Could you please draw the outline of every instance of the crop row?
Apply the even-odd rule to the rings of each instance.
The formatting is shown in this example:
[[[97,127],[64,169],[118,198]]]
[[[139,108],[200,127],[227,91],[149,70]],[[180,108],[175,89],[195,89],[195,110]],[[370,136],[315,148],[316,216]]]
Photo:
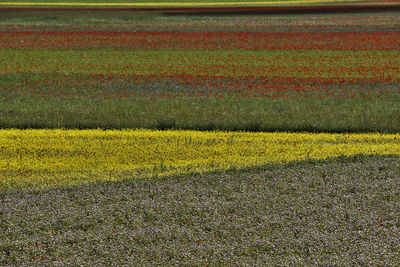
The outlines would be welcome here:
[[[386,155],[400,155],[400,134],[322,134],[300,133],[266,133],[220,132],[172,131],[129,130],[118,131],[108,130],[0,130],[0,170],[2,177],[0,187],[27,186],[42,187],[102,180],[117,180],[121,175],[133,177],[149,177],[183,173],[212,171],[212,170],[264,165],[270,163],[280,163],[308,159],[320,159],[345,155],[367,154]]]
[[[343,33],[339,32],[309,33],[282,33],[260,32],[39,32],[3,32],[0,36],[0,48],[42,48],[65,49],[110,48],[141,49],[226,49],[245,49],[254,50],[259,49],[274,50],[278,49],[283,50],[353,50],[357,51],[364,50],[398,50],[400,46],[400,32],[377,32]]]
[[[400,27],[400,20],[397,13],[373,14],[334,14],[299,16],[289,16],[285,15],[273,16],[198,16],[192,17],[171,16],[167,18],[161,15],[130,12],[131,11],[117,11],[113,9],[106,9],[99,11],[92,10],[89,12],[80,10],[70,11],[61,10],[57,11],[32,9],[16,11],[5,10],[0,8],[0,32],[52,32],[57,31],[74,32],[192,32],[296,32],[307,33],[314,32],[318,33],[335,32],[398,32]]]
[[[376,78],[372,79],[350,78],[312,78],[268,77],[237,77],[179,75],[167,77],[148,76],[131,74],[61,74],[53,73],[45,74],[15,73],[13,74],[0,74],[0,97],[6,99],[18,97],[38,97],[46,99],[53,97],[83,97],[93,99],[133,99],[139,97],[175,98],[186,97],[252,97],[275,98],[297,98],[301,97],[322,98],[396,98],[400,97],[399,81],[395,79],[382,79]]]
[[[216,0],[212,1],[206,0],[188,0],[174,1],[168,0],[154,1],[150,0],[134,1],[124,0],[114,1],[84,0],[86,1],[66,0],[20,0],[17,2],[2,0],[0,2],[0,6],[29,6],[38,7],[43,6],[52,7],[56,9],[60,7],[69,7],[69,9],[77,9],[81,7],[93,7],[97,8],[118,7],[123,10],[128,8],[137,11],[142,9],[133,9],[139,7],[144,7],[143,12],[168,12],[172,13],[181,12],[233,12],[238,11],[244,12],[248,10],[253,11],[275,11],[294,10],[298,11],[305,10],[321,9],[321,7],[301,6],[305,4],[332,4],[332,0],[266,0],[262,1],[246,0],[236,1],[238,0]],[[341,2],[349,5],[341,5],[322,7],[322,9],[329,8],[350,10],[354,9],[359,10],[369,6],[359,5],[351,6],[352,3],[359,3],[359,0],[346,0]],[[380,3],[380,1],[371,1],[371,3]],[[376,5],[378,10],[383,6]],[[292,7],[285,6],[290,4]]]
[[[62,73],[67,74],[80,73],[84,74],[117,73],[144,75],[154,75],[168,77],[178,75],[218,76],[231,77],[246,76],[253,77],[315,77],[326,78],[395,79],[400,78],[400,54],[399,50],[391,51],[327,51],[259,50],[255,51],[239,50],[216,51],[212,50],[109,50],[105,49],[99,50],[60,50],[0,49],[0,56],[4,62],[0,67],[0,73]]]

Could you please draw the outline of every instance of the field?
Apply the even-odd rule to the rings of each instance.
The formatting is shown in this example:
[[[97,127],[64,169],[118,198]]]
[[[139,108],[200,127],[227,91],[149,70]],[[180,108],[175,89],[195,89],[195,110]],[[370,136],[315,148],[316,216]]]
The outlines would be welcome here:
[[[331,5],[336,3],[343,4],[353,4],[380,3],[379,1],[369,0],[370,1],[347,0],[343,1],[335,0],[265,0],[261,1],[247,0],[238,0],[234,1],[230,0],[216,0],[212,1],[208,0],[202,0],[198,1],[190,0],[179,0],[175,1],[163,0],[160,1],[148,0],[135,1],[131,0],[118,0],[114,1],[96,0],[85,0],[81,1],[71,0],[29,0],[13,1],[1,0],[0,5],[7,6],[57,6],[88,7],[164,7],[176,6],[183,7],[207,7],[220,6],[224,7],[229,6],[280,6],[295,5],[295,6],[307,4],[308,5],[316,5],[327,4]],[[398,3],[398,1],[394,0],[392,1],[388,1],[389,4],[394,3]]]
[[[148,128],[206,130],[294,131],[331,132],[398,132],[400,128],[399,87],[400,60],[398,47],[400,22],[396,12],[380,13],[373,17],[369,15],[331,15],[330,23],[319,19],[322,15],[310,17],[296,15],[294,20],[281,15],[228,17],[186,16],[167,17],[149,12],[131,16],[128,11],[99,11],[87,16],[87,11],[67,11],[56,10],[47,14],[43,11],[6,13],[1,22],[0,54],[4,62],[0,67],[1,111],[0,126],[10,128]]]
[[[4,220],[1,225],[1,263],[60,265],[67,263],[73,265],[167,265],[176,264],[217,266],[226,265],[308,265],[317,263],[323,265],[362,265],[395,266],[399,263],[399,167],[399,157],[359,157],[297,163],[284,166],[273,166],[221,173],[196,174],[152,180],[134,179],[124,181],[81,185],[76,187],[59,187],[37,191],[16,191],[1,196],[0,201]]]
[[[356,1],[339,2],[315,1],[269,1],[264,2],[200,1],[161,2],[105,1],[0,1],[0,265],[226,265],[384,265],[395,266],[400,264],[400,159],[400,6],[398,2]]]
[[[135,130],[131,131],[77,130],[3,130],[0,136],[1,142],[8,145],[2,151],[3,177],[0,188],[16,188],[20,187],[41,188],[51,186],[76,184],[85,182],[119,180],[129,177],[151,177],[185,173],[214,171],[253,166],[261,166],[271,163],[283,163],[308,159],[323,159],[329,157],[363,155],[400,155],[400,135],[364,134],[319,134],[297,133],[266,133],[166,131]]]

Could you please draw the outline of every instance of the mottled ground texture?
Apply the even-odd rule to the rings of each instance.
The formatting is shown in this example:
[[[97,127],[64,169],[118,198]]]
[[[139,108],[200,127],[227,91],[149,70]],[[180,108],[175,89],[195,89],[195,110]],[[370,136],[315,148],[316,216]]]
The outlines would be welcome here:
[[[400,266],[400,159],[395,157],[361,157],[292,163],[284,166],[277,165],[255,168],[148,180],[138,179],[114,183],[89,184],[81,186],[47,189],[39,191],[4,191],[0,193],[0,265],[43,265],[156,265],[229,265],[254,266],[302,264],[379,266],[383,265]]]

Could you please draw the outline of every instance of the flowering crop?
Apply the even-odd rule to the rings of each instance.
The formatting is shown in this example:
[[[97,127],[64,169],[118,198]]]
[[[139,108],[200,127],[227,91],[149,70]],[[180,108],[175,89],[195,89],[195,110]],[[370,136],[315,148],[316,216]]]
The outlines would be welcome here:
[[[0,55],[6,60],[0,67],[0,72],[4,79],[0,81],[0,97],[9,98],[20,96],[37,97],[75,97],[127,99],[139,97],[157,97],[168,98],[198,96],[203,97],[224,97],[228,96],[282,98],[303,97],[341,98],[368,97],[398,97],[399,91],[400,56],[397,50],[378,51],[374,50],[358,51],[266,50],[118,50],[51,50],[0,49]]]
[[[335,78],[319,78],[315,77],[305,78],[273,77],[234,77],[212,76],[182,75],[163,77],[129,74],[50,74],[26,74],[2,75],[10,79],[0,80],[0,96],[6,99],[18,97],[47,98],[52,97],[102,99],[134,99],[140,97],[175,98],[188,97],[238,97],[287,98],[311,97],[326,98],[398,98],[400,94],[397,79]]]
[[[83,1],[78,2],[65,0],[59,1],[46,1],[41,0],[39,1],[23,1],[13,2],[1,1],[0,5],[9,6],[68,6],[77,7],[81,6],[86,7],[113,7],[117,6],[130,7],[198,7],[221,6],[265,6],[284,5],[315,4],[328,3],[330,4],[335,1],[329,0],[279,0],[257,1],[228,1],[224,0],[210,1],[205,0],[201,1],[187,0],[183,1],[176,1],[178,2],[167,0],[154,2],[142,1],[144,2],[120,1],[113,2],[97,1]],[[359,1],[355,0],[347,0],[345,1],[337,1],[341,3],[345,2],[350,3]]]
[[[395,79],[400,78],[400,51],[396,50],[384,51],[328,51],[258,50],[254,51],[242,50],[188,50],[117,50],[113,51],[107,50],[50,50],[0,49],[0,57],[4,60],[4,64],[0,65],[0,73],[30,72],[47,73],[82,73],[89,74],[110,73],[108,74],[119,73],[143,75],[152,75],[168,77],[176,75],[203,75],[231,77],[240,77],[244,76],[257,77],[291,77],[352,78],[382,78]]]
[[[0,130],[0,187],[26,186],[43,187],[103,180],[117,180],[123,177],[148,177],[226,169],[236,167],[258,166],[270,163],[280,163],[308,159],[320,159],[344,155],[348,156],[357,154],[400,155],[400,134],[323,134],[301,133],[265,133],[174,131],[127,130],[120,131],[107,130]]]
[[[356,14],[335,14],[322,21],[320,15],[304,16],[216,16],[211,17],[167,16],[145,11],[139,14],[127,9],[83,9],[0,9],[0,113],[0,126],[8,127],[127,128],[149,127],[154,128],[248,130],[376,131],[395,132],[398,128],[398,102],[400,95],[399,19],[396,13]],[[169,9],[170,12],[205,12],[209,9]],[[214,115],[222,106],[228,110]],[[231,7],[227,12],[239,11]],[[232,106],[239,107],[233,112]]]
[[[46,48],[61,49],[113,48],[142,49],[194,49],[211,50],[222,49],[226,50],[239,49],[255,50],[259,49],[268,50],[349,50],[355,51],[368,50],[399,50],[400,32],[313,32],[309,33],[303,32],[283,32],[279,33],[273,32],[101,32],[97,31],[67,32],[20,32],[10,31],[0,34],[0,48],[11,48],[42,49]]]

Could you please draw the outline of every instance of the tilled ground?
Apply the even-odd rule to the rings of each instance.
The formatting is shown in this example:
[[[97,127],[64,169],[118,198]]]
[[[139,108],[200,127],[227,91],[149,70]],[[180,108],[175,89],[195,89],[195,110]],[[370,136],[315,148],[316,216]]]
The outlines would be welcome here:
[[[64,264],[73,265],[109,265],[118,264],[137,265],[172,264],[207,265],[276,265],[299,264],[348,265],[400,265],[400,162],[398,157],[359,157],[293,163],[283,166],[277,165],[250,169],[147,180],[137,179],[114,183],[89,184],[80,186],[36,190],[0,192],[0,265]]]

